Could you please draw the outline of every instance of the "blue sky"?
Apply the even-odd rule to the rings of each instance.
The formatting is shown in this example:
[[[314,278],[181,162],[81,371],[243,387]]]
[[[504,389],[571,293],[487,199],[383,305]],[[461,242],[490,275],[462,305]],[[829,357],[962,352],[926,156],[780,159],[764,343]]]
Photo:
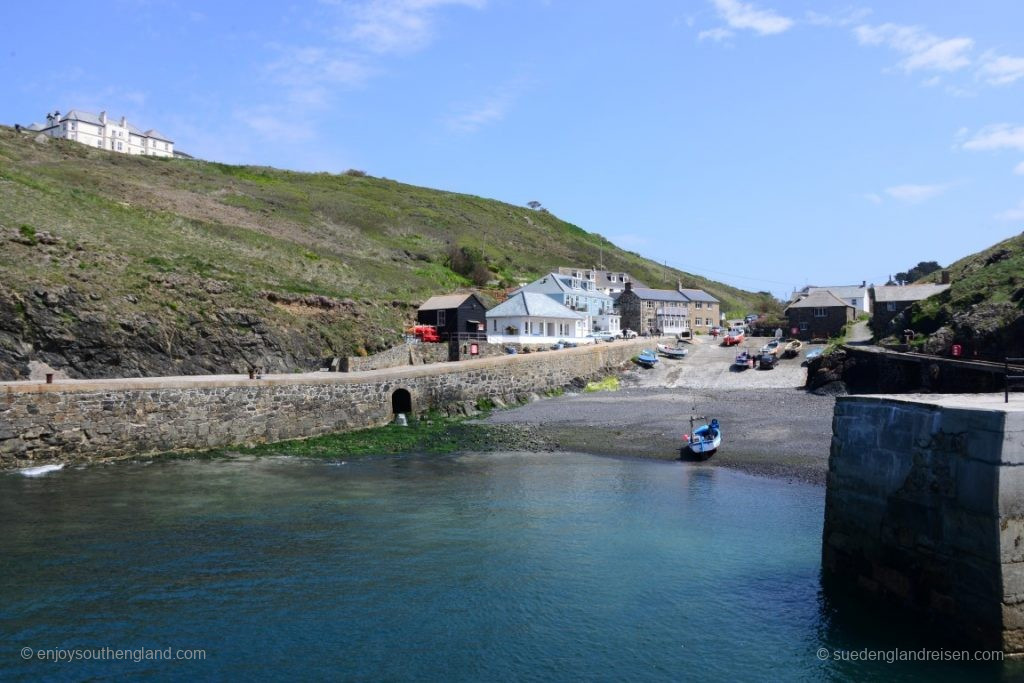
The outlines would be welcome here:
[[[314,171],[356,169],[409,183],[494,198],[520,205],[535,199],[560,217],[650,258],[741,287],[783,295],[802,285],[877,282],[924,259],[948,263],[1022,231],[1024,217],[1024,4],[1016,0],[949,3],[892,0],[884,3],[713,0],[617,2],[598,0],[332,0],[260,3],[111,0],[95,5],[56,1],[43,10],[22,2],[3,10],[0,122],[29,124],[55,109],[104,110],[171,136],[178,148],[206,159]]]

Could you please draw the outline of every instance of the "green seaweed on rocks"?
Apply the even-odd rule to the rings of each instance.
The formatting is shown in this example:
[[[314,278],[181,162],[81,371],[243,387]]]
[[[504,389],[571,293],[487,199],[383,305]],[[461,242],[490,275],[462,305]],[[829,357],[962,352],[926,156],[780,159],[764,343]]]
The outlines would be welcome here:
[[[265,456],[282,455],[321,458],[353,457],[379,455],[422,454],[441,455],[464,451],[536,450],[539,443],[542,450],[551,450],[528,426],[503,424],[489,425],[479,423],[478,418],[488,416],[489,410],[474,418],[458,417],[447,417],[434,413],[420,419],[410,419],[407,427],[392,423],[384,426],[354,431],[245,447],[232,447],[203,452],[199,457],[211,457],[244,455]]]

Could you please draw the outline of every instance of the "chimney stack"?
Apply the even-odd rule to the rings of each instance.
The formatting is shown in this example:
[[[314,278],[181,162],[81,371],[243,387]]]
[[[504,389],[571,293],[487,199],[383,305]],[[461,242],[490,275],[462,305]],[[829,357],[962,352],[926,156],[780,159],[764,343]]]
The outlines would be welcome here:
[[[941,273],[941,284],[950,284],[950,275],[948,270],[943,270]]]
[[[625,284],[625,291],[627,292],[631,292],[632,290],[632,283],[628,281]]]
[[[107,116],[105,111],[101,111],[99,115],[99,119],[102,124],[106,124],[107,122]]]
[[[122,116],[121,118],[120,125],[122,127],[127,127],[127,121],[126,116]]]
[[[866,281],[867,280],[862,280],[861,288],[865,288],[867,284]]]

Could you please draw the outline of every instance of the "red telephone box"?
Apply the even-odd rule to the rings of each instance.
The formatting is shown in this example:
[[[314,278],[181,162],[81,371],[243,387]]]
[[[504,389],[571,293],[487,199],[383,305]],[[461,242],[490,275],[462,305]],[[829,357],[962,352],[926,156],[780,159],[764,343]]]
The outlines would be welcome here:
[[[958,344],[954,344],[951,348],[951,355],[954,357],[962,357],[962,346]]]

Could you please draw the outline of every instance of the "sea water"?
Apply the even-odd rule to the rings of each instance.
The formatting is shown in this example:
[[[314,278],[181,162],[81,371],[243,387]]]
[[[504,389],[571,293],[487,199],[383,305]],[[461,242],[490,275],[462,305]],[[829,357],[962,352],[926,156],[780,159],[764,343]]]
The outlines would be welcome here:
[[[603,458],[580,454],[515,453],[325,461],[306,459],[175,460],[68,468],[39,477],[0,476],[0,679],[98,679],[144,676],[160,679],[537,680],[998,680],[1021,672],[999,664],[921,664],[835,661],[832,651],[888,651],[931,646],[926,637],[883,614],[834,605],[820,587],[820,546],[824,492],[820,487],[748,476],[710,465]]]

